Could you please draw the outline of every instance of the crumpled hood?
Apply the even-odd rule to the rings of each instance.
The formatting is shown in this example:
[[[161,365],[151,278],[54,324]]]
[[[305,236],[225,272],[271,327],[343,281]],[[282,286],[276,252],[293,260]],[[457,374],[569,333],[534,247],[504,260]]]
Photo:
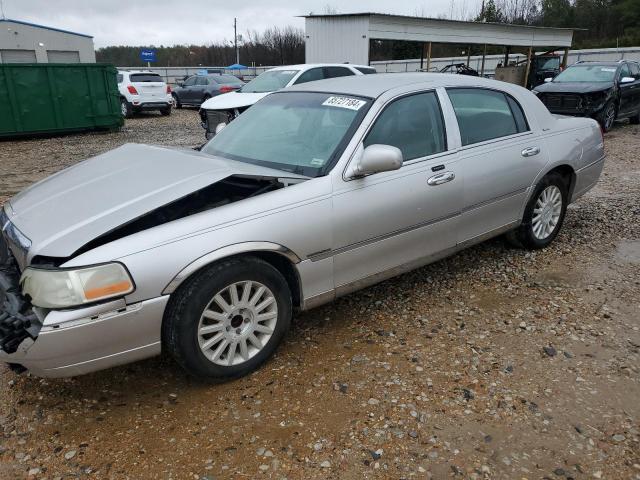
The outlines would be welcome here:
[[[29,261],[36,255],[56,257],[68,257],[92,240],[152,210],[233,175],[253,175],[263,177],[284,177],[305,178],[277,170],[224,159],[191,150],[174,149],[134,144],[127,144],[82,162],[43,180],[26,189],[10,200],[7,210],[11,221],[32,243],[28,256]]]
[[[202,109],[213,110],[223,110],[247,107],[252,105],[272,92],[260,93],[249,93],[239,92],[235,92],[231,92],[213,97],[204,102],[201,106]]]
[[[535,90],[541,93],[576,93],[581,94],[608,90],[613,87],[613,82],[597,82],[593,83],[585,82],[548,82],[535,87]]]

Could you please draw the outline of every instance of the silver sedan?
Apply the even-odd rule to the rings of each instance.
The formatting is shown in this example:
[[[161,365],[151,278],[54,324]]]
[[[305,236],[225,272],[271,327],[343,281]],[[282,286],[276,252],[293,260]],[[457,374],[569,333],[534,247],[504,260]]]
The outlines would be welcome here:
[[[0,217],[0,358],[17,368],[27,368],[39,376],[56,377],[77,375],[169,352],[188,372],[203,379],[220,380],[244,376],[266,361],[284,337],[294,312],[309,309],[366,286],[436,260],[501,233],[522,248],[537,249],[549,246],[561,229],[567,206],[596,184],[604,164],[602,133],[594,119],[554,117],[532,93],[511,84],[465,76],[415,73],[347,77],[304,84],[264,98],[219,132],[200,152],[129,144],[85,161],[28,188],[5,204]]]

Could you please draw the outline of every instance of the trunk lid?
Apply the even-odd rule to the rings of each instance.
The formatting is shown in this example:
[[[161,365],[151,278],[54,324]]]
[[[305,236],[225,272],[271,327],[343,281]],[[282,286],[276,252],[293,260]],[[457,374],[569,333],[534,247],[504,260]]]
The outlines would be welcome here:
[[[139,100],[143,103],[150,102],[154,102],[166,100],[166,84],[158,74],[141,74],[131,74],[130,77],[131,84],[135,87],[139,95]]]

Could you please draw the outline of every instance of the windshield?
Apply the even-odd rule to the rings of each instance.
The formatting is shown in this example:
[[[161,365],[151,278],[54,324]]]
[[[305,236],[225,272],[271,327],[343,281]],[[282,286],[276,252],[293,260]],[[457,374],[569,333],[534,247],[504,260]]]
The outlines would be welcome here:
[[[553,79],[553,83],[582,82],[613,82],[617,68],[615,66],[595,65],[574,65],[565,70]]]
[[[267,96],[239,116],[215,136],[202,150],[206,153],[244,162],[278,169],[313,177],[322,174],[324,167],[329,165],[342,143],[350,138],[350,134],[357,126],[368,108],[370,101],[362,98],[322,93],[296,92],[287,93],[283,92]]]
[[[242,81],[238,78],[234,76],[230,75],[216,75],[209,77],[212,78],[216,83],[221,84],[238,84],[243,85]]]
[[[286,86],[289,82],[300,70],[271,70],[263,73],[245,85],[241,90],[243,93],[261,93],[272,92]]]

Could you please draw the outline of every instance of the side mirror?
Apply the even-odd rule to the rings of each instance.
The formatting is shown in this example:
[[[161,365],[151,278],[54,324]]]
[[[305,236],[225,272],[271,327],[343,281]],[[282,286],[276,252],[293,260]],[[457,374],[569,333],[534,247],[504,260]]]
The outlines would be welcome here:
[[[373,144],[365,148],[362,152],[360,158],[355,165],[351,173],[351,177],[360,177],[377,173],[396,170],[402,167],[403,161],[403,156],[401,150],[394,146],[378,144]]]
[[[222,122],[218,124],[215,129],[215,133],[216,135],[222,131],[227,125],[227,123],[223,122]]]
[[[547,83],[552,82],[553,78],[552,77],[548,77],[544,79],[544,82]]]
[[[631,83],[635,81],[636,79],[633,77],[622,77],[620,81],[621,84]]]

